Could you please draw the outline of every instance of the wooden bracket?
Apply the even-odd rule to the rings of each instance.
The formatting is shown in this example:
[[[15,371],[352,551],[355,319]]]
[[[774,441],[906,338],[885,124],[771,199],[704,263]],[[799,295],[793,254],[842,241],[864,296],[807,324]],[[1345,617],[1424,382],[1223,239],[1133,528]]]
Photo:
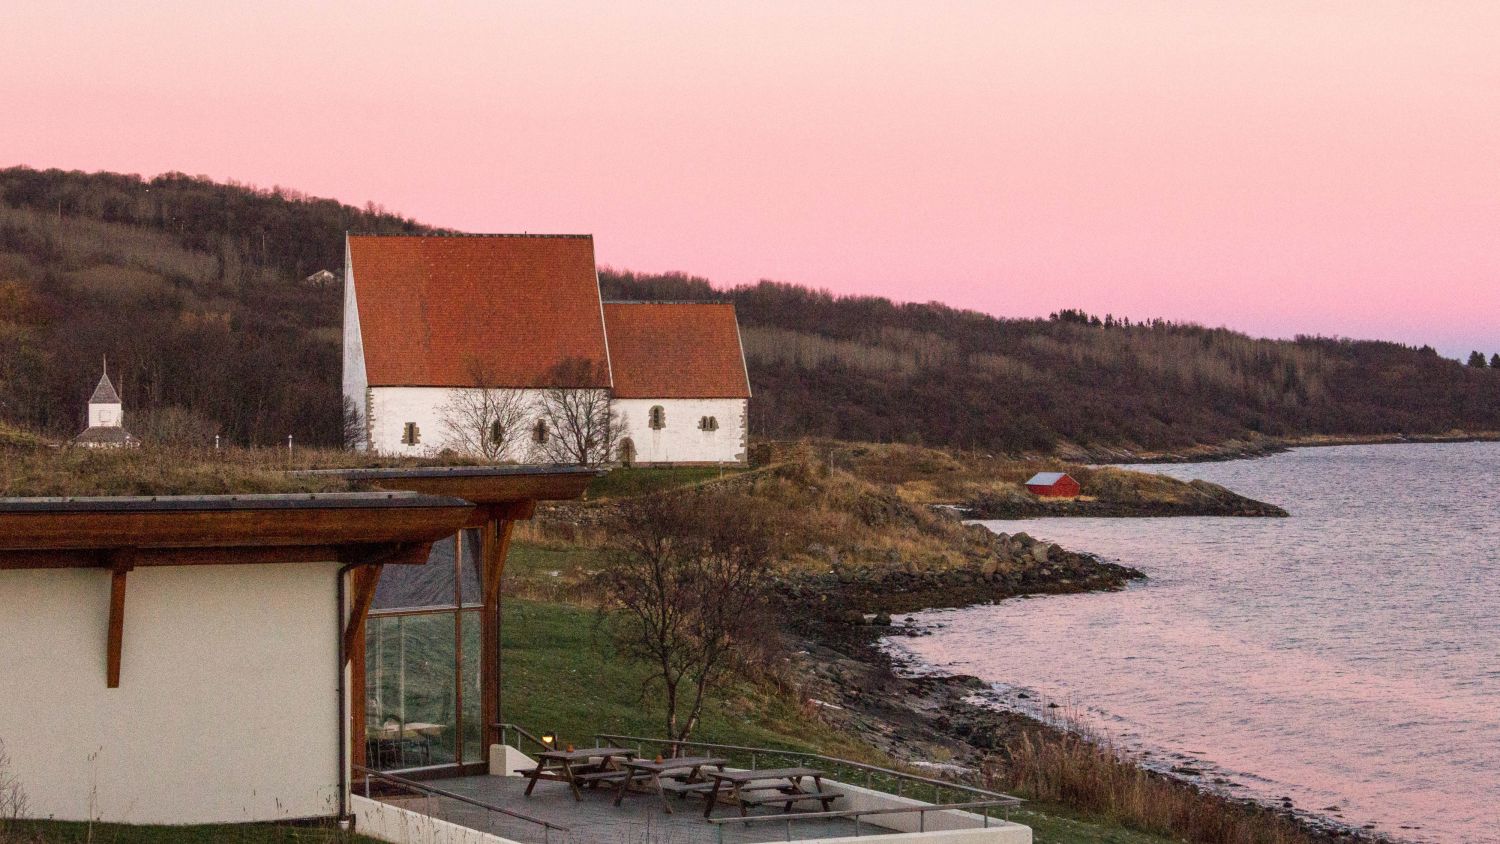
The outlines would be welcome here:
[[[107,553],[107,560],[111,573],[111,590],[109,608],[107,643],[107,688],[118,688],[120,683],[125,597],[128,572],[134,568],[133,560],[134,554],[131,549],[121,549]]]
[[[356,650],[356,645],[364,631],[364,625],[370,611],[383,567],[382,563],[356,569],[353,574],[353,585],[350,612],[343,635],[343,650],[346,666]]]

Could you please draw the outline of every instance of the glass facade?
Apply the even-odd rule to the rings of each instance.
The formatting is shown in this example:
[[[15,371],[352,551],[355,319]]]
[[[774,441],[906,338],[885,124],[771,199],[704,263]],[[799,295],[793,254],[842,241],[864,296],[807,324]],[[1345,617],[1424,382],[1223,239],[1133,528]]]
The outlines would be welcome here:
[[[482,607],[480,531],[468,530],[434,544],[425,566],[393,565],[384,567],[366,626],[366,736],[367,762],[371,768],[386,770],[484,761],[480,695],[481,611]]]

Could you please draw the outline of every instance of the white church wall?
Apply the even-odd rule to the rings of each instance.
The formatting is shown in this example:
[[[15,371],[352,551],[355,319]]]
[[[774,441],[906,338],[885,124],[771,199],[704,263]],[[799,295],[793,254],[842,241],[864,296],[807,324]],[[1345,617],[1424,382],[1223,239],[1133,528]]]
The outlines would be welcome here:
[[[368,409],[366,405],[368,383],[352,265],[346,244],[345,285],[344,289],[342,395],[352,401],[360,417],[361,433],[351,445],[358,450],[368,445],[367,417]]]
[[[623,432],[634,443],[637,463],[666,463],[689,464],[742,463],[746,461],[748,401],[744,399],[620,399],[616,406],[622,420]],[[652,429],[649,424],[650,408],[661,405],[665,413],[665,426],[660,429]],[[703,431],[699,425],[703,417],[713,417],[718,423],[717,430]]]
[[[27,816],[147,824],[236,822],[331,816],[337,812],[338,746],[336,561],[327,563],[136,567],[127,577],[119,688],[106,687],[106,648],[111,575],[107,569],[39,569],[0,571],[0,730],[14,777],[27,795]]]
[[[381,454],[420,456],[434,455],[447,448],[457,449],[446,421],[444,408],[452,398],[455,388],[437,387],[376,387],[369,390],[369,428],[373,450]],[[527,462],[532,444],[532,429],[536,420],[541,394],[540,390],[523,390],[523,400],[527,406],[526,420],[517,432],[517,448],[508,458],[519,462]],[[402,443],[407,423],[415,423],[419,431],[419,440],[416,444]]]

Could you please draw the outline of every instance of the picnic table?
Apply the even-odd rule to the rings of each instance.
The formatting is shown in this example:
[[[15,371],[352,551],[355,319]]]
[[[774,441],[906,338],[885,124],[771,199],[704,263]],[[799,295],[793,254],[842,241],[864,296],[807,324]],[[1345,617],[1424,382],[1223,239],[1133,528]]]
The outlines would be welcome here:
[[[627,761],[636,755],[636,751],[628,748],[606,747],[598,747],[573,750],[554,750],[537,753],[537,767],[520,772],[530,780],[524,794],[529,797],[538,781],[543,779],[568,783],[577,801],[582,799],[580,784],[594,786],[601,782],[627,777],[627,772],[621,770],[613,763]]]
[[[706,795],[705,818],[710,817],[723,788],[727,786],[730,790],[731,801],[738,806],[741,816],[746,816],[749,807],[766,804],[783,805],[783,812],[789,812],[794,803],[815,800],[821,803],[822,811],[828,811],[831,803],[842,795],[823,791],[821,783],[823,773],[816,769],[801,767],[789,768],[706,772],[715,781]],[[813,788],[810,792],[802,787],[805,779],[812,779]]]
[[[628,787],[634,782],[648,780],[660,798],[666,814],[673,814],[667,797],[668,790],[683,797],[690,793],[706,793],[712,786],[703,776],[703,767],[716,767],[720,772],[729,760],[723,758],[701,756],[695,757],[690,756],[665,759],[656,761],[637,759],[622,760],[621,765],[627,773],[619,782],[614,805],[619,806]],[[662,775],[670,775],[665,783]]]

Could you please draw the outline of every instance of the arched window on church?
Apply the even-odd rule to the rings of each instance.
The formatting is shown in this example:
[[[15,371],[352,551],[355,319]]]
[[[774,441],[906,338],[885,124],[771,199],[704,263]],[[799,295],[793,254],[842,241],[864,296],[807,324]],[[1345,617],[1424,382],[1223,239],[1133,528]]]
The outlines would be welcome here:
[[[636,449],[632,439],[628,437],[621,439],[618,450],[618,458],[621,463],[627,467],[632,465],[636,459]]]
[[[548,441],[549,432],[545,420],[538,420],[533,428],[532,434],[534,442],[538,444],[544,444]]]
[[[715,416],[702,416],[699,425],[700,430],[707,432],[712,432],[718,430],[719,424]]]
[[[650,428],[654,430],[660,430],[665,428],[665,410],[663,406],[659,405],[655,405],[650,410],[648,416],[648,423]]]

